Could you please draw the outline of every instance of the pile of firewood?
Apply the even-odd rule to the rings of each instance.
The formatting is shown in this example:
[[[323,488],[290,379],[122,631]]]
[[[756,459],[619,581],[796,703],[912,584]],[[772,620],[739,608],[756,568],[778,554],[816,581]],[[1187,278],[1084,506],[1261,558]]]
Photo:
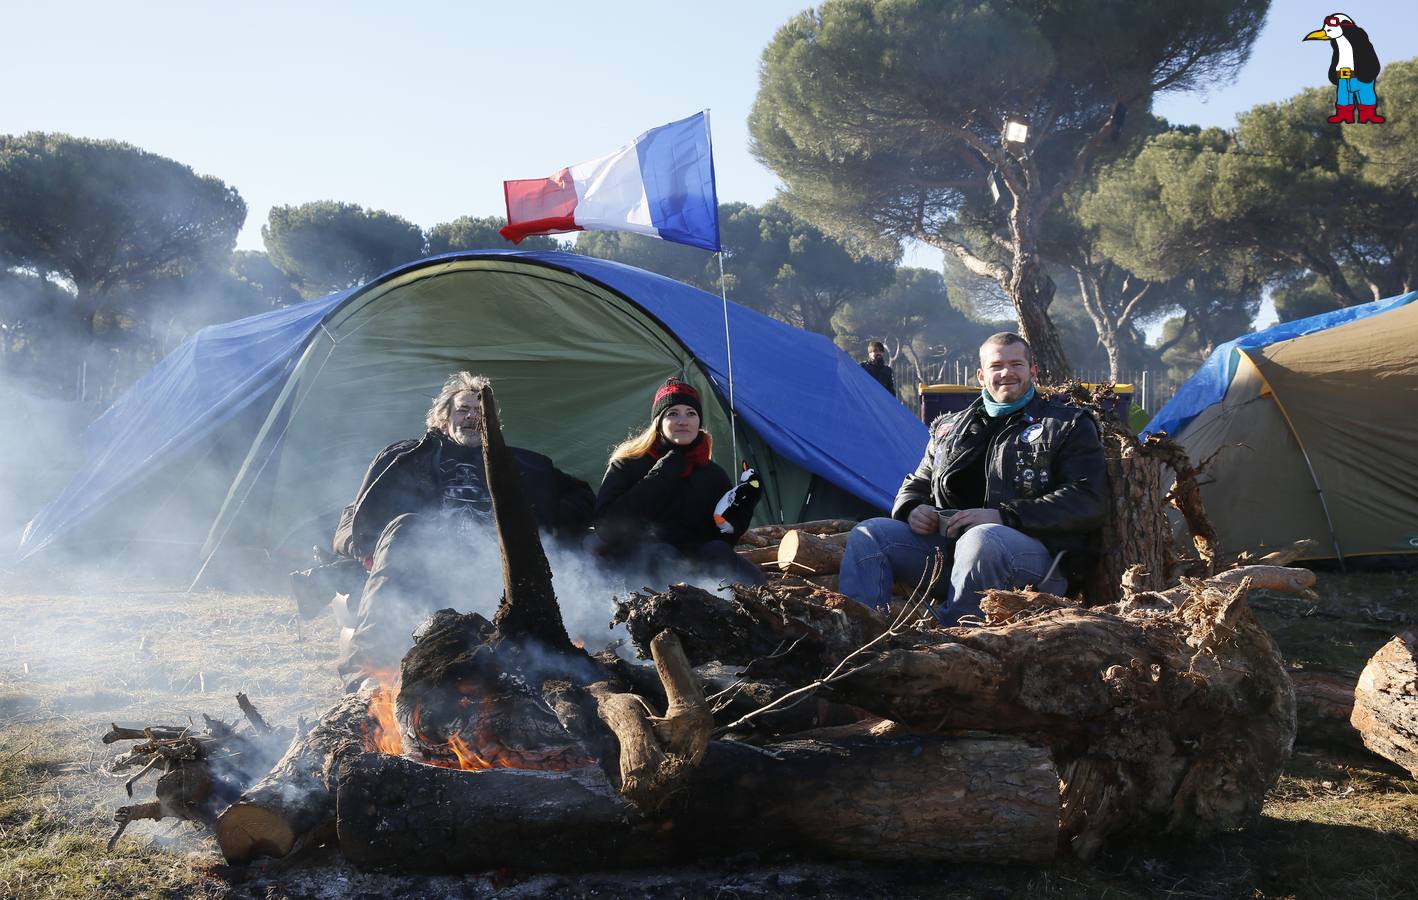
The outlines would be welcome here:
[[[106,745],[125,740],[138,742],[111,763],[108,770],[116,775],[137,767],[137,772],[125,780],[126,795],[132,799],[135,785],[149,773],[160,772],[155,789],[155,801],[121,806],[113,814],[118,828],[107,843],[110,851],[131,822],[136,820],[174,818],[208,826],[281,757],[287,747],[303,728],[303,722],[295,729],[270,726],[242,693],[236,695],[237,704],[248,722],[241,728],[203,715],[204,727],[163,725],[132,728],[112,724],[102,740]]]
[[[827,519],[788,525],[768,525],[751,528],[742,536],[738,551],[741,556],[770,573],[783,573],[801,576],[812,583],[835,590],[848,535],[857,523],[853,520]]]
[[[794,549],[843,541],[849,522],[756,533],[777,563],[807,568],[808,578],[782,571],[761,587],[732,586],[722,595],[683,585],[620,599],[615,614],[648,664],[630,663],[609,650],[593,656],[569,641],[531,509],[501,435],[491,390],[483,389],[483,450],[503,564],[504,598],[494,620],[444,609],[422,627],[394,685],[370,683],[331,709],[214,820],[217,841],[229,863],[287,856],[326,840],[361,868],[437,871],[611,867],[778,850],[850,859],[1046,863],[1062,849],[1087,859],[1114,837],[1164,831],[1185,838],[1243,826],[1254,819],[1289,756],[1296,732],[1296,693],[1277,649],[1246,601],[1253,588],[1304,594],[1315,582],[1311,572],[1271,566],[1244,567],[1164,587],[1142,578],[1126,579],[1115,602],[1089,608],[1072,599],[1025,591],[988,591],[982,627],[941,629],[918,591],[887,618],[815,582],[830,564]],[[1403,694],[1397,678],[1373,682],[1375,690]]]

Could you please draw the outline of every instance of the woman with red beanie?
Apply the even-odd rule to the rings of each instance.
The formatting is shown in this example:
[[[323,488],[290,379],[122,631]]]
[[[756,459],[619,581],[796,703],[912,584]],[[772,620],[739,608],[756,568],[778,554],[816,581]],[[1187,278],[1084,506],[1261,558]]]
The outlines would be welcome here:
[[[703,573],[742,583],[763,583],[763,572],[734,553],[733,545],[747,527],[757,500],[735,504],[722,515],[732,530],[726,533],[715,522],[716,505],[734,485],[727,473],[711,459],[712,439],[701,427],[702,407],[699,392],[681,380],[672,377],[655,393],[649,425],[614,448],[595,505],[596,546],[603,555],[628,561],[641,558],[674,577],[673,565],[686,570],[698,566]],[[694,573],[684,570],[675,580],[682,580]]]

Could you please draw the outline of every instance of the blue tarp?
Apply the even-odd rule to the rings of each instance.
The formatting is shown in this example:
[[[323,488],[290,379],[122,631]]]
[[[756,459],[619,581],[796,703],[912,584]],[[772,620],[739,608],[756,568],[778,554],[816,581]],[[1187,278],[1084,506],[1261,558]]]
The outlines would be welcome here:
[[[1143,430],[1142,436],[1162,431],[1175,436],[1198,414],[1223,398],[1235,373],[1240,350],[1254,349],[1331,328],[1400,307],[1418,298],[1418,291],[1407,294],[1346,308],[1276,325],[1264,330],[1237,338],[1217,347],[1192,377],[1186,381]]]
[[[369,285],[200,331],[151,370],[84,432],[82,443],[87,463],[60,495],[33,518],[21,541],[20,558],[34,553],[225,424],[285,378],[322,320]],[[739,416],[778,454],[875,506],[888,508],[903,475],[914,467],[928,437],[924,426],[827,338],[797,329],[730,302],[735,407]],[[479,251],[447,254],[407,264],[382,275],[373,284],[426,265],[448,260],[499,257],[535,262],[571,271],[620,293],[658,320],[692,352],[726,402],[729,395],[723,305],[719,298],[682,283],[629,266],[570,253],[554,252]]]

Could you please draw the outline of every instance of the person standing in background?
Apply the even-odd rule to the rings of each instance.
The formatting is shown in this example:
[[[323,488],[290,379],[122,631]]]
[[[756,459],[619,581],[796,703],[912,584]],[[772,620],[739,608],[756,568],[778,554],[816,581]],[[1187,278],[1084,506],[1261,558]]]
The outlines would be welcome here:
[[[893,368],[885,362],[885,346],[880,340],[873,340],[868,342],[868,361],[861,363],[862,368],[887,390],[891,395],[896,396],[896,389]]]

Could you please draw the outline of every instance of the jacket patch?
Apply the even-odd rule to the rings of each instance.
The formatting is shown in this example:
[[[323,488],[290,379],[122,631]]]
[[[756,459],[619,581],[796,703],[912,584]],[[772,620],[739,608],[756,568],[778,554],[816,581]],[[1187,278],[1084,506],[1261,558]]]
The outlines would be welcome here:
[[[1037,440],[1042,434],[1044,427],[1042,423],[1037,423],[1027,427],[1021,434],[1021,440],[1027,443],[1031,443]]]

